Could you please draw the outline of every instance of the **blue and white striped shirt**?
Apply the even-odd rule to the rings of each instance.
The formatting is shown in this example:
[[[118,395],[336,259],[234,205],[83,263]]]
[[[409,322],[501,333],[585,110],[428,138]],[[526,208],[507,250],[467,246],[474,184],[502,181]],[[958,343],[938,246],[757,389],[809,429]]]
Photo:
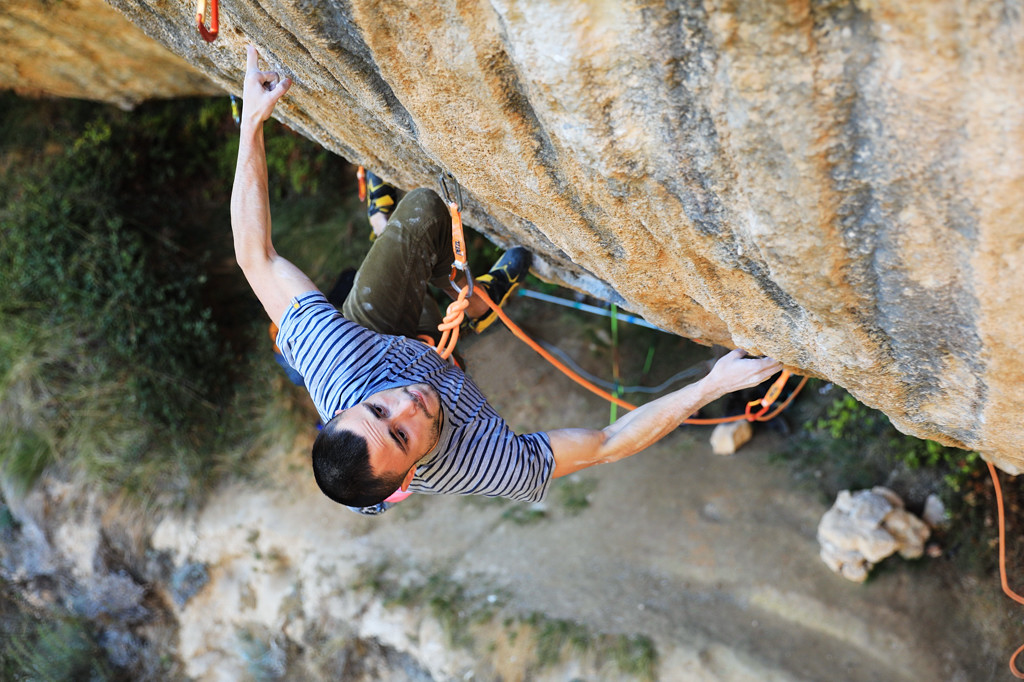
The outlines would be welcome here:
[[[462,371],[442,359],[430,346],[409,338],[375,333],[343,317],[320,292],[310,291],[293,299],[281,324],[276,341],[288,363],[299,371],[324,424],[340,409],[348,409],[381,390],[425,382],[437,390],[442,402],[443,422],[437,445],[421,460],[409,488],[413,492],[436,494],[472,494],[534,502],[544,498],[554,467],[554,457],[546,433],[516,435]]]

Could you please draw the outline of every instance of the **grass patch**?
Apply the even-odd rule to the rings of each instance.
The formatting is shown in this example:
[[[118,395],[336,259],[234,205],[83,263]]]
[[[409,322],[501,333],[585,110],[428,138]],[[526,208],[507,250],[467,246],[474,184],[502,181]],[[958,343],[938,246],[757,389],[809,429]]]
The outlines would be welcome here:
[[[358,589],[368,589],[381,598],[385,605],[406,607],[412,609],[424,609],[441,624],[450,645],[470,649],[475,645],[471,632],[473,626],[491,621],[506,601],[505,595],[495,591],[484,591],[470,592],[460,583],[452,579],[447,573],[436,572],[423,581],[410,576],[396,577],[397,567],[388,562],[380,562],[365,568],[354,586]]]
[[[548,518],[547,510],[544,507],[531,504],[513,503],[507,507],[501,516],[502,519],[509,521],[517,525],[529,525],[538,523]]]
[[[620,673],[647,680],[654,679],[658,660],[657,650],[653,640],[643,635],[616,635],[597,632],[576,621],[552,618],[536,612],[525,617],[503,614],[509,597],[502,592],[483,588],[472,591],[443,572],[436,572],[423,581],[417,571],[404,571],[389,560],[364,567],[353,588],[371,590],[385,605],[425,610],[441,624],[450,645],[472,650],[480,649],[491,652],[497,648],[496,642],[480,643],[473,636],[474,627],[495,623],[499,616],[509,645],[513,645],[522,632],[532,632],[535,643],[536,664],[542,668],[556,665],[569,654],[591,659],[598,668],[612,663]]]
[[[535,612],[522,622],[532,628],[536,642],[537,662],[542,667],[549,667],[558,664],[569,652],[579,656],[593,656],[597,666],[601,667],[610,662],[614,664],[620,673],[646,680],[655,680],[658,659],[657,650],[653,640],[643,635],[616,635],[604,633],[596,633],[589,628],[577,622],[563,619],[554,619]],[[510,622],[506,621],[507,629]]]
[[[941,494],[947,505],[955,504],[977,469],[980,459],[977,453],[949,447],[903,434],[894,427],[885,414],[864,405],[843,389],[812,380],[805,389],[812,399],[799,401],[789,416],[802,421],[802,426],[786,443],[787,449],[774,455],[773,460],[788,465],[799,480],[810,482],[821,491],[825,502],[831,502],[840,490],[869,488],[875,485],[886,485],[902,496],[910,507],[921,506],[929,493]]]
[[[55,610],[45,611],[29,607],[16,592],[14,586],[0,579],[0,629],[5,634],[0,639],[0,680],[79,680],[114,681],[128,679],[126,674],[110,664],[92,625],[84,619]]]

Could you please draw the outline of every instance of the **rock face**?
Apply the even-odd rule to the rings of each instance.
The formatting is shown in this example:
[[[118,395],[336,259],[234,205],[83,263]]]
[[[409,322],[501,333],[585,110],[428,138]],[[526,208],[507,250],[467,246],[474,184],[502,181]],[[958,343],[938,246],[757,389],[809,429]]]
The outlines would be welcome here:
[[[50,95],[102,101],[128,108],[146,99],[218,94],[224,92],[195,68],[148,37],[102,0],[14,0],[4,2],[0,17],[0,43],[5,47],[5,56],[0,66],[0,89],[12,89],[24,95]]]
[[[256,44],[270,67],[295,79],[276,115],[326,147],[405,188],[435,185],[439,170],[450,171],[465,189],[467,222],[502,244],[523,243],[537,253],[537,272],[638,312],[660,326],[690,337],[772,355],[798,371],[834,381],[914,435],[979,450],[1010,472],[1024,470],[1024,427],[1013,411],[1024,368],[1015,351],[1024,335],[1024,313],[1016,297],[1024,288],[1024,27],[1019,9],[1000,1],[901,0],[759,3],[719,0],[663,2],[349,0],[336,3],[238,0],[220,8],[220,37],[210,45],[198,38],[192,4],[162,0],[109,0],[139,26],[228,91],[239,93],[247,41]]]

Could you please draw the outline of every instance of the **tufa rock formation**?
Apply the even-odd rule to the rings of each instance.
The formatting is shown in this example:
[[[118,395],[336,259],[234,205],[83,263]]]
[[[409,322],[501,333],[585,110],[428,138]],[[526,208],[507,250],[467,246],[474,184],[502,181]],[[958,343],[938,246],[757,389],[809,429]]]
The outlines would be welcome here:
[[[210,45],[198,38],[193,4],[163,0],[109,0],[129,19],[226,90],[240,93],[246,42],[257,44],[266,63],[295,81],[276,113],[283,121],[347,159],[365,165],[402,188],[436,185],[439,170],[451,171],[467,195],[467,222],[502,244],[522,243],[538,254],[538,273],[634,310],[658,325],[686,336],[775,356],[797,371],[834,381],[914,435],[981,451],[1009,472],[1024,470],[1024,429],[1014,410],[1024,377],[1024,364],[1015,352],[1024,333],[1024,313],[1017,297],[1024,288],[1024,27],[1019,6],[999,1],[908,0],[603,2],[528,0],[349,0],[333,3],[237,0],[220,6],[220,37]]]

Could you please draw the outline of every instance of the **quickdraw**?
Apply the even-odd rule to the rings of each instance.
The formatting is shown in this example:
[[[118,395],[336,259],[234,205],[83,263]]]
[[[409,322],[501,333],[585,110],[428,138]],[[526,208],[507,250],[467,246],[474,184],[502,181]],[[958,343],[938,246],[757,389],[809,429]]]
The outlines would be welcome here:
[[[218,18],[218,0],[209,0],[210,4],[210,27],[208,30],[204,24],[206,12],[206,0],[198,0],[198,7],[196,15],[196,20],[198,29],[201,36],[206,42],[211,43],[216,39],[219,31]]]
[[[745,411],[745,416],[746,420],[752,422],[760,419],[768,411],[772,405],[778,398],[783,388],[791,375],[791,371],[783,370],[779,376],[771,386],[763,398],[748,402]],[[754,413],[753,410],[757,406],[761,406],[761,409]]]
[[[452,240],[453,260],[449,277],[449,281],[458,297],[448,306],[446,314],[438,328],[442,335],[435,349],[444,359],[448,359],[454,351],[459,335],[459,330],[465,316],[465,311],[474,292],[474,282],[467,259],[463,226],[461,217],[462,201],[461,189],[451,174],[442,172],[439,177],[442,195],[449,208],[452,226]],[[460,286],[457,281],[460,271],[465,275],[466,286]],[[448,188],[449,179],[453,189]]]
[[[461,293],[461,288],[456,282],[458,272],[464,272],[467,283],[467,299],[473,295],[474,288],[473,279],[468,265],[461,214],[463,203],[461,188],[450,173],[442,172],[439,177],[443,197],[448,206],[452,223],[452,242],[454,259],[449,277],[450,282],[457,293]],[[454,188],[454,197],[447,184],[449,178]]]
[[[367,193],[365,168],[361,165],[357,168],[358,192],[360,202],[365,202],[366,200]]]

